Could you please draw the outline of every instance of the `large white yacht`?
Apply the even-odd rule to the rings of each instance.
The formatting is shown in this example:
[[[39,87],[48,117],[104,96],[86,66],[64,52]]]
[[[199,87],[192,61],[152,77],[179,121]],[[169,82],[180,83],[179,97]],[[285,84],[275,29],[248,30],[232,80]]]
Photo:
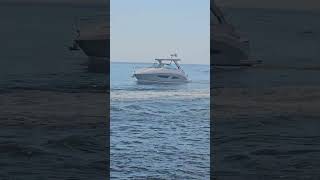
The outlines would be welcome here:
[[[106,16],[100,15],[102,16],[82,17],[78,18],[76,24],[77,32],[77,36],[74,41],[83,51],[87,56],[92,57],[107,57],[109,49],[109,43],[110,39],[109,37],[110,31],[109,33],[110,29],[108,22],[107,21],[107,16]]]
[[[97,15],[88,17],[80,17],[76,18],[75,26],[75,30],[76,36],[74,40],[73,45],[68,49],[73,51],[76,50],[82,50],[85,55],[89,57],[88,66],[89,70],[96,72],[100,72],[109,73],[110,55],[110,29],[109,20],[110,16],[106,14]]]
[[[211,61],[213,66],[247,66],[252,64],[249,59],[250,55],[250,51],[249,40],[238,32],[235,29],[232,25],[227,22],[222,12],[216,4],[212,3],[210,10],[211,10],[211,49],[210,47]]]
[[[158,62],[151,67],[139,69],[138,70],[134,72],[133,76],[137,79],[138,83],[185,83],[190,82],[187,75],[182,69],[178,62],[182,60],[176,58],[172,58],[177,56],[176,54],[170,56],[172,57],[171,58],[165,59],[154,59]]]

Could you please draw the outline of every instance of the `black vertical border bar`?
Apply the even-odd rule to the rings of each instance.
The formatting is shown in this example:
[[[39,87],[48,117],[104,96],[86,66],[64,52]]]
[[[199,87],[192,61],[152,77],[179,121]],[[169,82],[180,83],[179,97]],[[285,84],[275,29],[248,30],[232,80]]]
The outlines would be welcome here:
[[[215,125],[214,127],[213,110],[213,76],[213,71],[212,66],[213,68],[212,62],[213,62],[212,58],[211,53],[213,46],[213,41],[211,40],[212,36],[211,13],[214,2],[214,0],[210,0],[210,8],[209,6],[210,14],[210,36],[209,34],[210,40],[210,179],[215,179],[214,172],[214,165],[215,167],[214,158],[214,154],[215,156],[214,149],[214,131]]]
[[[108,37],[109,39],[107,47],[109,47],[109,49],[107,49],[107,54],[108,58],[107,69],[106,79],[107,91],[107,105],[106,114],[107,112],[106,118],[107,116],[106,122],[107,120],[106,129],[106,137],[107,161],[106,167],[107,173],[107,179],[110,179],[110,118],[111,120],[110,115],[110,59],[110,32],[111,34],[110,27],[110,0],[106,0],[107,5],[106,10],[108,15],[107,19],[108,21],[109,31],[108,33],[109,37]]]

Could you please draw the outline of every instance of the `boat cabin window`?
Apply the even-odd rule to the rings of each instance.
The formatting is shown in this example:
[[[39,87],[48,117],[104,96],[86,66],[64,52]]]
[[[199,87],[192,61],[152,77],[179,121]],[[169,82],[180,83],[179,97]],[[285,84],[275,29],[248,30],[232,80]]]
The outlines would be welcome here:
[[[152,67],[156,68],[160,68],[173,69],[177,69],[177,67],[173,64],[175,63],[164,63],[158,64],[160,63],[154,63]]]
[[[163,78],[169,78],[169,76],[165,75],[158,75],[158,77]]]
[[[176,69],[176,67],[175,67],[171,64],[164,64],[164,66],[162,67],[169,69]]]

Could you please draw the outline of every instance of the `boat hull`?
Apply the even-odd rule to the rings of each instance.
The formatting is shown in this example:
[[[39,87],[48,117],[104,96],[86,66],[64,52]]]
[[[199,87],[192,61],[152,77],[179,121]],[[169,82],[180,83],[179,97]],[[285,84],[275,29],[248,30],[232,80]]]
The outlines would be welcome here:
[[[173,84],[182,83],[186,83],[190,82],[187,78],[187,77],[181,75],[175,74],[174,75],[170,74],[134,74],[134,76],[137,80],[138,83],[158,83]]]
[[[75,40],[76,42],[85,54],[89,57],[109,57],[110,55],[110,40],[108,39],[87,40],[83,40],[79,39],[81,40]]]
[[[244,62],[247,62],[249,58],[249,43],[245,41],[243,42],[239,42],[235,39],[233,42],[229,40],[224,40],[216,39],[211,41],[211,48],[210,52],[211,56],[211,61],[213,65],[222,66],[240,66],[244,64]]]
[[[218,7],[213,3],[211,5],[211,30],[210,49],[211,61],[211,65],[216,66],[241,66],[250,65],[249,61],[250,57],[250,46],[249,41],[244,35],[237,32],[233,26],[226,21],[222,13]]]
[[[110,71],[110,41],[107,39],[99,39],[95,40],[75,40],[75,41],[83,52],[88,56],[88,68],[89,72],[100,73],[109,73]]]

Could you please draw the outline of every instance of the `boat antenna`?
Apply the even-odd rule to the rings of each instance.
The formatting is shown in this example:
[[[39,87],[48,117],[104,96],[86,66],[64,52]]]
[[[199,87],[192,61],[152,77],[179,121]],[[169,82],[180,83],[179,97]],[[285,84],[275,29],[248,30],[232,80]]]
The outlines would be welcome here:
[[[174,58],[172,57],[177,57],[178,56],[177,53],[172,54],[170,55],[171,57],[172,60]]]

